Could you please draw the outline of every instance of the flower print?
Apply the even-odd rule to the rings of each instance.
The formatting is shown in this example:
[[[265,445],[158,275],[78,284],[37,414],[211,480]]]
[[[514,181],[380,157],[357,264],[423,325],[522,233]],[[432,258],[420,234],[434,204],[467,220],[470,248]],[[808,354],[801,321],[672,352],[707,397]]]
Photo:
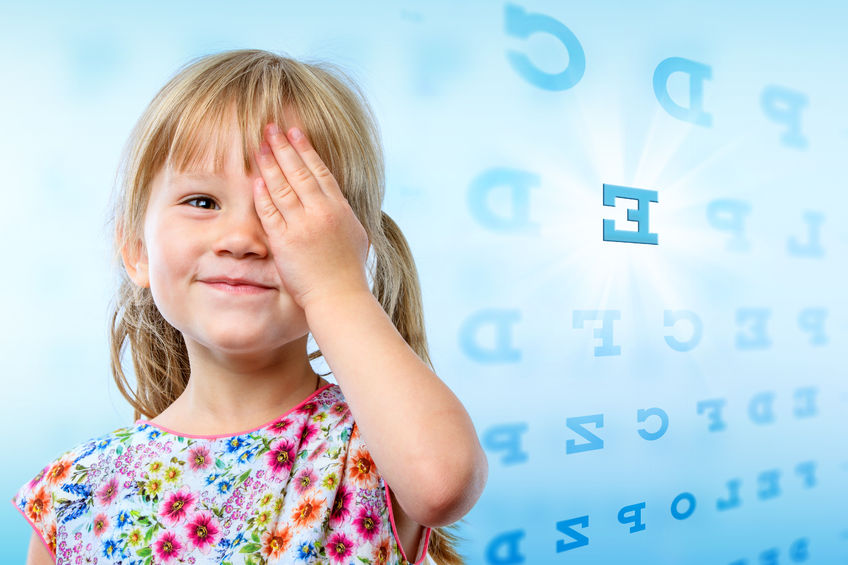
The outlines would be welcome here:
[[[322,481],[322,486],[329,490],[333,490],[338,482],[338,475],[334,472],[330,472],[332,473],[327,474]]]
[[[338,563],[343,562],[353,553],[353,542],[341,532],[336,532],[327,540],[326,549],[328,554],[333,561]]]
[[[320,412],[312,416],[312,421],[317,422],[321,422],[325,420],[327,416],[327,412]]]
[[[125,510],[119,513],[116,519],[117,526],[122,529],[127,525],[132,523],[131,515]]]
[[[122,552],[120,545],[120,542],[112,539],[108,539],[103,542],[102,550],[103,556],[111,559],[116,552],[120,555]]]
[[[58,484],[66,481],[72,466],[72,460],[63,458],[62,459],[54,463],[47,473],[47,482],[50,484]]]
[[[298,494],[303,494],[314,488],[314,484],[317,479],[317,475],[310,466],[300,471],[294,478],[294,487]]]
[[[205,512],[198,512],[189,522],[186,526],[188,540],[196,547],[200,549],[204,554],[208,553],[210,549],[217,541],[218,534],[220,530],[219,523],[211,513]]]
[[[353,494],[347,486],[342,485],[337,492],[330,515],[329,523],[331,527],[333,527],[346,520],[350,513],[349,507],[353,498]]]
[[[109,526],[109,522],[108,518],[105,513],[101,513],[94,517],[93,524],[93,530],[96,536],[100,536],[107,530]]]
[[[232,480],[222,480],[218,485],[217,491],[222,494],[226,494],[230,492],[232,485]]]
[[[162,435],[161,431],[157,429],[152,429],[148,435],[148,439],[152,441],[155,440]]]
[[[310,402],[303,405],[295,411],[298,413],[305,413],[310,414],[315,411],[316,407],[316,405],[314,402]]]
[[[326,443],[320,443],[310,454],[307,459],[310,461],[312,461],[316,459],[326,451],[327,447]]]
[[[182,470],[175,466],[169,466],[164,472],[164,479],[168,482],[173,483],[177,482],[179,478],[182,473]]]
[[[196,445],[188,451],[188,461],[190,469],[194,471],[204,470],[212,464],[212,458],[210,458],[209,448],[204,445]]]
[[[242,447],[243,447],[246,442],[243,436],[233,436],[226,444],[228,453],[233,453],[237,451]]]
[[[302,560],[306,560],[311,557],[318,555],[313,544],[305,541],[299,545],[297,551],[297,555],[298,559]]]
[[[330,408],[330,412],[341,419],[344,420],[349,413],[349,408],[346,402],[342,401],[338,401]]]
[[[183,545],[174,533],[166,531],[153,543],[153,549],[156,556],[156,560],[166,563],[179,559]]]
[[[260,526],[264,526],[269,523],[271,517],[271,513],[266,510],[255,515],[254,521],[256,525]]]
[[[262,546],[261,551],[262,556],[268,560],[279,558],[286,550],[291,540],[291,533],[288,526],[284,526],[277,530],[268,530],[263,533],[261,539]]]
[[[256,448],[250,448],[252,449],[247,449],[240,454],[238,458],[240,464],[247,463],[253,460],[255,454],[257,450]]]
[[[56,551],[57,543],[57,527],[54,522],[50,527],[46,537],[48,546],[51,552],[55,555]]]
[[[260,499],[259,504],[260,506],[264,506],[268,504],[274,496],[271,492],[267,493]]]
[[[291,423],[292,422],[284,417],[269,425],[266,429],[276,435],[280,435],[287,430]]]
[[[159,478],[155,478],[147,481],[144,486],[143,490],[146,495],[152,498],[158,495],[158,494],[162,489],[162,482]]]
[[[108,506],[116,497],[119,489],[119,481],[114,477],[109,480],[106,483],[103,487],[96,492],[96,496],[99,503],[104,506]]]
[[[148,467],[151,473],[154,473],[159,472],[162,466],[162,462],[157,460],[150,463]]]
[[[104,438],[97,442],[96,443],[96,448],[100,450],[103,450],[111,443],[112,439],[110,438]]]
[[[375,465],[368,451],[363,448],[359,448],[354,453],[352,457],[353,464],[348,467],[353,480],[360,484],[370,484],[376,479],[376,472]]]
[[[159,514],[164,520],[171,525],[175,525],[185,519],[190,511],[194,508],[197,497],[186,488],[183,488],[178,491],[168,495],[160,507]]]
[[[294,445],[289,440],[280,440],[266,455],[267,462],[271,472],[277,475],[286,475],[292,466],[296,455]]]
[[[213,473],[206,477],[206,485],[209,485],[216,481],[220,476],[220,474],[218,473]]]
[[[317,434],[319,430],[319,427],[315,425],[307,424],[303,429],[301,433],[301,444],[307,444],[313,436]]]
[[[325,498],[316,500],[313,496],[305,499],[296,507],[291,516],[292,521],[296,526],[298,530],[308,526],[313,522],[320,518],[320,510],[326,502]]]
[[[372,506],[368,505],[363,505],[354,519],[353,524],[357,532],[361,538],[371,542],[380,531],[381,521],[380,515],[378,510]]]
[[[143,541],[144,537],[140,529],[136,528],[128,534],[126,539],[127,543],[134,547],[139,546]]]
[[[387,539],[383,539],[380,543],[375,549],[372,555],[371,562],[376,565],[388,563],[388,559],[390,550],[389,542]]]
[[[37,524],[41,523],[44,517],[52,509],[52,498],[43,485],[38,488],[27,501],[24,511],[27,517],[33,522]]]

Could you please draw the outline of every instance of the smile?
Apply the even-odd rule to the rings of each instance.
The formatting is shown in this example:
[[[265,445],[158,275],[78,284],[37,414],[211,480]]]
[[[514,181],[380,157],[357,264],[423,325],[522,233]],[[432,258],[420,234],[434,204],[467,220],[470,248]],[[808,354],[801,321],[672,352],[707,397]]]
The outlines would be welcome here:
[[[251,294],[264,294],[275,290],[275,289],[246,284],[211,283],[203,281],[204,284],[223,292],[230,294],[244,295]]]

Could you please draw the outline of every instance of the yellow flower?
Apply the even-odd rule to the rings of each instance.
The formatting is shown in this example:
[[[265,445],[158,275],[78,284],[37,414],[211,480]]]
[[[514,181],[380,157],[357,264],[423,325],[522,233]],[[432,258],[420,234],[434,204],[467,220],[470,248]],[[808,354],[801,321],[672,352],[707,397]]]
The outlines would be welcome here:
[[[164,475],[165,480],[169,482],[175,482],[179,477],[181,473],[181,469],[174,466],[170,466],[165,470]]]
[[[162,483],[160,479],[155,478],[148,481],[145,485],[144,490],[147,495],[152,497],[156,496],[161,489]]]
[[[135,546],[140,545],[143,541],[143,533],[137,528],[130,532],[127,537],[127,541],[130,545]]]
[[[329,489],[334,489],[338,481],[337,475],[334,472],[327,475],[322,481],[323,486]]]

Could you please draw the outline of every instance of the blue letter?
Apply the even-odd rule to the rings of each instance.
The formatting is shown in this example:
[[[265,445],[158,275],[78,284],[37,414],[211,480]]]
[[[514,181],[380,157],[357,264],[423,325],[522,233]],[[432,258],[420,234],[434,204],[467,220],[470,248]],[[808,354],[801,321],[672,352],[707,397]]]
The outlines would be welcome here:
[[[749,250],[749,244],[744,235],[744,215],[749,214],[751,210],[750,204],[742,200],[720,199],[709,202],[706,210],[708,223],[717,229],[730,232],[736,237],[729,240],[726,249],[730,251],[745,251]]]
[[[758,477],[761,489],[758,492],[758,497],[762,500],[776,497],[780,495],[780,490],[778,484],[780,474],[780,470],[771,470],[762,472]]]
[[[493,565],[510,565],[525,562],[525,557],[519,553],[518,544],[525,534],[524,530],[516,530],[503,533],[497,536],[488,543],[486,550],[486,558],[488,562]],[[501,557],[497,555],[498,550],[505,545],[507,554]]]
[[[741,308],[737,310],[736,320],[739,325],[750,318],[753,323],[747,328],[752,332],[746,336],[739,332],[736,337],[736,347],[740,349],[764,349],[770,347],[771,341],[766,334],[765,329],[765,324],[771,313],[770,308]]]
[[[815,471],[816,467],[816,463],[813,461],[799,463],[796,467],[796,473],[804,476],[804,488],[810,488],[816,485]]]
[[[639,435],[644,439],[651,441],[656,440],[663,436],[667,430],[668,426],[668,417],[665,411],[657,407],[646,409],[637,409],[637,423],[645,422],[646,419],[651,416],[657,416],[660,420],[660,427],[654,432],[648,432],[643,428],[638,430]]]
[[[664,310],[664,327],[673,327],[679,319],[686,320],[690,322],[692,326],[692,334],[688,341],[680,341],[671,335],[664,336],[666,343],[674,350],[681,352],[685,352],[694,348],[700,341],[703,329],[703,325],[699,317],[693,312],[689,310],[679,310],[675,311],[669,310]]]
[[[471,358],[481,363],[514,363],[521,360],[521,351],[511,347],[511,325],[520,319],[520,312],[516,310],[483,309],[473,314],[465,321],[460,329],[460,348]],[[489,348],[482,348],[476,341],[477,334],[481,326],[488,324],[495,326],[496,337],[494,346]]]
[[[674,518],[678,520],[682,520],[688,518],[694,512],[696,504],[696,499],[691,493],[683,492],[678,495],[673,501],[671,505],[671,513]],[[684,512],[679,512],[678,508],[680,501],[684,500],[685,498],[689,503],[688,509]]]
[[[787,242],[787,249],[790,255],[812,257],[824,257],[824,251],[819,239],[821,225],[824,221],[824,214],[816,212],[807,211],[802,214],[808,225],[808,242],[805,244],[799,243],[797,239],[792,236]]]
[[[800,131],[800,109],[807,105],[808,99],[803,93],[778,86],[771,85],[764,88],[761,98],[761,105],[765,114],[775,122],[787,125],[789,129],[783,133],[780,139],[783,144],[793,148],[803,149],[807,148],[807,141]]]
[[[603,414],[596,414],[584,416],[567,418],[566,423],[567,427],[588,441],[587,443],[577,445],[572,439],[567,440],[566,449],[567,454],[582,452],[592,450],[603,449],[603,440],[591,432],[585,429],[581,424],[594,423],[596,428],[603,428]]]
[[[497,426],[490,427],[486,432],[483,439],[483,445],[488,449],[495,451],[506,451],[501,459],[502,464],[507,465],[526,462],[528,458],[528,454],[521,449],[521,434],[527,431],[527,423],[517,423],[515,424],[504,424]]]
[[[594,337],[602,339],[602,344],[594,348],[594,356],[606,356],[621,355],[621,347],[613,344],[613,330],[612,321],[620,319],[620,311],[616,310],[606,310],[602,311],[592,310],[575,310],[573,313],[573,329],[582,329],[586,320],[598,320],[601,315],[604,319],[601,328],[595,328],[593,333]]]
[[[629,533],[645,530],[646,527],[642,520],[641,510],[645,508],[647,504],[644,502],[626,506],[621,508],[618,514],[618,521],[622,524],[632,523]],[[626,514],[630,512],[630,516]]]
[[[498,168],[491,168],[478,175],[472,182],[467,195],[470,214],[482,225],[494,231],[505,232],[538,233],[538,225],[531,222],[529,218],[529,189],[536,187],[541,183],[538,175],[516,169]],[[492,212],[490,194],[498,187],[508,187],[510,210],[509,215],[504,214],[498,215]]]
[[[817,387],[807,387],[796,389],[794,396],[796,402],[794,412],[795,418],[802,418],[815,416],[817,412],[815,401],[817,391]]]
[[[571,526],[578,525],[583,528],[588,527],[589,521],[589,515],[579,517],[557,522],[556,527],[558,531],[570,536],[574,541],[566,543],[562,540],[557,539],[556,548],[557,553],[566,551],[588,545],[588,537],[575,531]]]
[[[708,431],[713,432],[723,430],[726,426],[724,422],[721,418],[721,410],[725,403],[725,399],[710,399],[697,402],[697,414],[701,414],[705,409],[711,409],[709,414],[710,422],[708,429]]]
[[[661,106],[672,116],[678,119],[707,127],[711,126],[711,115],[703,111],[703,81],[711,78],[711,67],[691,60],[677,57],[670,57],[660,62],[655,69],[653,77],[653,91]],[[690,108],[684,108],[673,101],[668,94],[668,77],[675,72],[683,72],[689,74],[689,94]]]
[[[813,345],[819,346],[827,344],[829,340],[827,336],[824,332],[824,323],[827,316],[827,309],[823,308],[806,308],[798,315],[798,324],[801,330],[811,333],[810,342]]]
[[[615,198],[624,198],[636,200],[638,203],[636,208],[627,208],[627,221],[636,221],[638,230],[619,230],[615,228],[615,221],[611,219],[603,219],[603,241],[610,241],[649,244],[658,244],[658,235],[650,232],[649,219],[649,202],[658,202],[658,192],[654,191],[624,186],[603,184],[603,206],[615,207]]]
[[[729,491],[730,496],[728,500],[717,499],[717,510],[722,511],[737,507],[741,505],[741,502],[739,496],[739,488],[741,484],[741,480],[737,479],[734,479],[726,483]]]
[[[749,404],[749,416],[752,422],[759,424],[773,423],[774,419],[772,410],[772,402],[775,396],[773,392],[766,391],[753,396]]]
[[[561,72],[554,74],[543,72],[533,65],[524,53],[508,50],[507,55],[510,65],[520,76],[530,83],[540,88],[551,91],[558,91],[570,89],[580,81],[585,71],[585,54],[579,41],[569,28],[557,20],[548,15],[526,12],[522,7],[507,3],[505,7],[505,32],[510,36],[525,39],[536,32],[550,34],[561,42],[566,49],[568,56],[568,66]]]

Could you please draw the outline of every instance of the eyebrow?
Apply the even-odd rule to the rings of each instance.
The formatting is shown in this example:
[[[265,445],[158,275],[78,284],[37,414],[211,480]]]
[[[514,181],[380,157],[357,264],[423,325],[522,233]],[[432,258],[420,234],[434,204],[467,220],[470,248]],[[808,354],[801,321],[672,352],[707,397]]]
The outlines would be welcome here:
[[[216,173],[200,171],[188,171],[190,172],[178,173],[175,176],[179,178],[195,178],[199,179],[218,178],[223,178],[226,176],[222,173]]]

